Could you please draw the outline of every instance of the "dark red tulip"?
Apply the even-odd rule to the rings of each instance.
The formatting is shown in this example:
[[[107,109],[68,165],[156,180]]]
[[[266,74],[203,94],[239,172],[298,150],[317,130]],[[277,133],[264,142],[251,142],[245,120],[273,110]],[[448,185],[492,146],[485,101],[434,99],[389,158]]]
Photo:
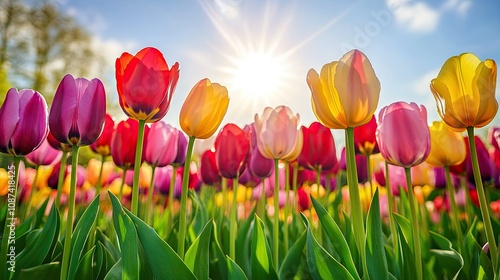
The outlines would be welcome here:
[[[56,91],[49,114],[49,127],[55,139],[62,143],[70,145],[83,146],[92,144],[98,139],[102,131],[104,123],[106,111],[106,96],[103,84],[100,80],[96,78],[89,81],[84,78],[79,78],[75,79],[72,75],[67,74],[60,83]]]
[[[115,123],[112,116],[106,113],[105,118],[104,127],[102,132],[99,138],[95,142],[90,145],[90,147],[92,151],[103,156],[107,156],[111,155],[111,151],[110,146],[111,140],[114,130]]]
[[[117,166],[123,169],[130,169],[134,167],[136,149],[137,141],[138,121],[131,119],[127,119],[126,121],[122,121],[117,125],[116,129],[113,134],[110,147],[111,147],[111,155],[116,166]],[[149,129],[146,125],[144,133],[145,140],[147,139],[147,135],[149,131]]]
[[[175,63],[170,70],[164,56],[157,48],[147,47],[138,52],[135,56],[125,52],[116,61],[116,74],[117,88],[119,99],[119,103],[126,115],[137,120],[144,120],[147,122],[155,122],[163,118],[166,114],[169,108],[173,94],[175,90],[179,76],[179,64]]]
[[[369,155],[379,153],[379,151],[376,139],[377,121],[374,114],[369,122],[361,126],[355,127],[353,131],[354,133],[354,143],[356,155],[357,154]]]
[[[246,167],[246,162],[250,147],[250,144],[245,131],[238,127],[237,125],[229,123],[224,126],[217,136],[215,142],[215,155],[217,166],[222,177],[230,179],[236,178],[241,175]]]
[[[332,169],[336,165],[337,159],[334,139],[331,130],[318,122],[314,122],[307,128],[303,126],[301,128],[303,135],[303,147],[298,159],[299,165],[311,170],[319,171]]]
[[[199,173],[200,171],[200,176],[204,184],[209,185],[214,185],[218,184],[221,180],[221,177],[218,170],[215,157],[215,152],[211,150],[206,150],[201,157]]]
[[[47,105],[45,100],[41,94],[36,91],[29,89],[23,89],[18,92],[16,88],[12,88],[8,91],[4,102],[0,109],[0,153],[9,154],[13,156],[23,156],[29,154],[41,145],[47,134]]]

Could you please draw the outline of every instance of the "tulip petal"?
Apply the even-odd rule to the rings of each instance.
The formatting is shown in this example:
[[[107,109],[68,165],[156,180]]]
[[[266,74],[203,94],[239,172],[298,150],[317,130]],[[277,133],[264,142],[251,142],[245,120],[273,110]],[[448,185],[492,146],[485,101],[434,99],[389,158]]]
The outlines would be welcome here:
[[[10,140],[15,129],[20,119],[19,110],[19,101],[20,95],[16,88],[11,88],[7,93],[6,98],[3,104],[0,109],[0,151],[4,153],[8,153],[9,145]]]
[[[64,76],[57,89],[50,109],[49,118],[49,126],[54,138],[60,142],[69,144],[70,139],[69,134],[75,124],[76,126],[78,99],[78,92],[75,81],[72,75],[68,74]],[[74,133],[78,131],[73,131]]]
[[[106,99],[104,87],[102,83],[99,79],[94,79],[90,81],[80,78],[75,82],[84,84],[78,86],[78,90],[82,91],[78,107],[78,115],[77,124],[80,135],[80,141],[79,145],[89,145],[95,142],[99,137],[103,129],[106,112]],[[83,87],[85,83],[87,87]]]

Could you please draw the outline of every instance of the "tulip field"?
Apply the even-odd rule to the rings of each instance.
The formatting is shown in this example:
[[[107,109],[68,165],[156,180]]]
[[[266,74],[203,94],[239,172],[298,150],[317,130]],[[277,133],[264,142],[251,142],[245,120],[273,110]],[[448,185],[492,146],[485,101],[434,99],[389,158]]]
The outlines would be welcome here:
[[[128,118],[120,120],[106,112],[106,91],[101,80],[74,77],[70,74],[63,76],[50,105],[36,89],[9,89],[0,109],[0,152],[8,163],[0,171],[0,279],[418,279],[500,279],[499,244],[500,216],[500,128],[491,124],[499,107],[495,97],[497,70],[494,60],[481,60],[470,52],[444,59],[438,75],[429,81],[429,95],[434,95],[436,107],[430,108],[411,102],[379,103],[382,84],[365,53],[355,49],[317,71],[311,68],[305,75],[311,98],[310,106],[318,121],[306,125],[288,106],[266,107],[255,113],[254,122],[241,127],[233,123],[222,123],[232,96],[225,86],[205,78],[195,84],[181,106],[178,125],[162,121],[169,110],[179,77],[179,64],[168,65],[159,49],[147,46],[135,55],[125,52],[116,61],[116,86],[120,106]],[[442,120],[428,123],[427,112],[436,109]],[[344,131],[344,139],[335,139],[332,130]],[[476,128],[485,128],[487,135],[478,135]]]

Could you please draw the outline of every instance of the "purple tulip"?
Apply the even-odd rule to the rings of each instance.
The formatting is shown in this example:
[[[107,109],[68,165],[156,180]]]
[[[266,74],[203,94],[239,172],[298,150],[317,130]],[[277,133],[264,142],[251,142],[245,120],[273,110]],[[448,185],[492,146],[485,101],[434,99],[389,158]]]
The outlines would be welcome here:
[[[166,166],[164,167],[159,167],[156,171],[154,177],[155,175],[154,184],[154,188],[158,191],[163,195],[168,195],[169,193],[171,180],[173,171],[173,167],[171,166]],[[181,182],[181,180],[180,176],[176,176],[176,184]]]
[[[23,156],[29,154],[40,146],[48,133],[47,122],[47,105],[45,100],[41,94],[31,89],[23,89],[18,92],[16,88],[11,88],[8,92],[5,100],[0,110],[0,152],[14,156]]]
[[[381,109],[379,116],[379,124],[377,130],[377,141],[381,153],[385,159],[392,164],[404,167],[411,167],[422,163],[428,156],[430,152],[430,135],[429,128],[427,124],[427,113],[424,106],[419,106],[414,103],[396,102]]]
[[[177,167],[182,166],[184,165],[187,151],[188,140],[186,134],[179,130],[177,145],[178,143],[177,151],[177,155],[175,159],[174,160],[173,165]]]
[[[38,166],[43,166],[52,165],[56,161],[57,161],[62,157],[62,152],[53,148],[48,141],[47,137],[39,147],[39,148],[32,152],[26,156],[27,161],[32,164]]]
[[[106,109],[106,97],[104,87],[101,81],[95,78],[90,81],[84,78],[75,78],[68,73],[62,80],[57,88],[49,114],[49,127],[55,139],[62,143],[70,145],[83,146],[92,144],[98,139],[102,131],[104,124]]]
[[[255,124],[253,123],[244,127],[244,131],[247,132],[251,147],[249,156],[248,167],[249,171],[255,176],[261,178],[266,178],[270,176],[274,169],[274,160],[264,157],[260,152],[257,146],[257,143],[255,129]]]
[[[178,149],[179,130],[174,128],[164,122],[160,121],[152,124],[149,130],[147,141],[145,141],[144,150],[144,161],[153,166],[163,167],[173,163],[176,158],[178,153],[177,149]]]

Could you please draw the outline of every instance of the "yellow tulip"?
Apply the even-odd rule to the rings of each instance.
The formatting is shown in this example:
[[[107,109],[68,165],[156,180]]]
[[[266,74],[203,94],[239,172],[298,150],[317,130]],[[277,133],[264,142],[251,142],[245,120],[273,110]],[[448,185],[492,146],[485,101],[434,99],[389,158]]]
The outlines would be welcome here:
[[[457,165],[461,163],[465,160],[467,152],[465,142],[462,136],[459,132],[455,131],[442,121],[436,121],[430,126],[431,146],[430,153],[426,161],[430,164],[436,166],[441,167]]]
[[[338,61],[334,61],[323,66],[320,75],[313,69],[310,69],[307,75],[307,82],[312,94],[312,105],[313,111],[319,121],[324,125],[330,128],[337,129],[345,129],[349,127],[356,127],[369,122],[377,107],[380,93],[380,83],[375,73],[369,60],[363,53],[358,50],[352,50],[346,54]]]
[[[200,139],[206,139],[213,135],[218,128],[227,111],[229,101],[227,88],[217,83],[213,83],[208,79],[203,79],[194,86],[188,95],[180,111],[179,119],[181,128],[188,136]]]
[[[91,158],[88,163],[86,170],[86,178],[90,185],[95,186],[97,185],[99,178],[99,173],[101,166],[101,161],[97,159],[93,158]],[[113,162],[111,161],[105,161],[104,164],[101,181],[101,185],[104,185],[107,181],[109,177],[112,173],[115,166]]]
[[[465,53],[458,56],[454,56],[450,58],[445,62],[436,78],[431,81],[430,87],[436,101],[438,113],[446,124],[459,131],[463,131],[466,127],[474,127],[478,128],[487,125],[496,115],[498,108],[498,103],[495,97],[495,93],[497,74],[497,70],[495,61],[488,59],[483,62],[473,54],[469,53]]]

